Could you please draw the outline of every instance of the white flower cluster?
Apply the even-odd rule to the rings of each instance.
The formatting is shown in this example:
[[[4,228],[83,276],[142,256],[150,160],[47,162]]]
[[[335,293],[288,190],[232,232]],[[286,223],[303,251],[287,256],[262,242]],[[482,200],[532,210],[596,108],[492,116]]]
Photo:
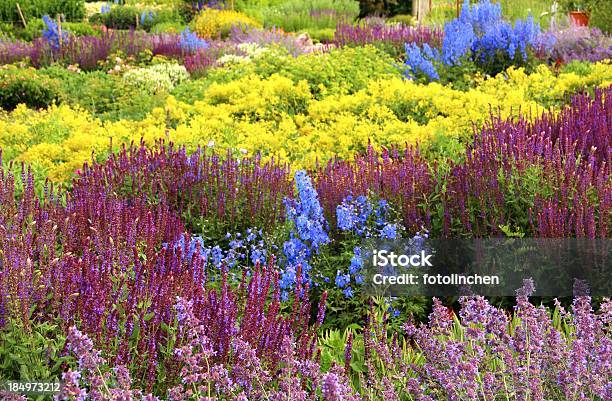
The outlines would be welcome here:
[[[263,54],[267,53],[270,49],[263,47],[256,43],[250,42],[245,43],[237,44],[237,49],[244,55],[228,54],[221,57],[217,60],[217,64],[223,66],[234,64],[247,63],[262,56]]]
[[[184,66],[174,63],[162,63],[142,68],[136,68],[128,70],[123,76],[124,81],[147,91],[153,94],[161,92],[166,92],[171,90],[177,85],[189,78],[189,74]]]

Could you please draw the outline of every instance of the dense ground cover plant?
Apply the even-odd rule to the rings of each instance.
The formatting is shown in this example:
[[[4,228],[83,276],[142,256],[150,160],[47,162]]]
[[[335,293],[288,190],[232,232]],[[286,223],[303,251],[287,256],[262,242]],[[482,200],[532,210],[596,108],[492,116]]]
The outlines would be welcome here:
[[[407,323],[404,327],[404,336],[388,336],[386,324],[370,320],[363,333],[364,373],[355,372],[356,381],[365,399],[398,400],[439,400],[443,399],[472,400],[503,399],[508,400],[531,399],[586,400],[605,400],[608,392],[608,374],[606,365],[610,357],[610,300],[605,300],[597,314],[591,307],[591,298],[582,294],[575,298],[570,312],[558,305],[552,311],[530,303],[528,297],[533,289],[533,283],[528,283],[518,292],[513,314],[490,305],[483,297],[464,297],[460,300],[461,308],[456,314],[436,299],[428,324]],[[347,345],[346,366],[351,366],[351,340]]]
[[[24,104],[33,109],[47,108],[60,100],[60,88],[59,81],[55,80],[42,78],[34,69],[30,68],[24,69],[9,65],[0,67],[0,75],[1,79],[0,88],[0,108],[8,111],[12,111],[20,104]]]
[[[224,237],[227,232],[241,232],[252,226],[263,227],[269,232],[278,221],[284,218],[283,198],[292,196],[292,189],[289,169],[287,165],[274,161],[262,162],[260,157],[233,157],[229,154],[222,158],[205,149],[199,149],[188,155],[184,149],[176,149],[171,146],[153,150],[140,146],[123,150],[101,165],[97,164],[83,169],[74,184],[74,191],[111,190],[128,199],[144,196],[151,202],[167,205],[184,218],[192,232],[205,233],[207,237]]]
[[[85,74],[75,68],[70,70],[58,65],[47,68],[39,69],[36,75],[42,79],[58,82],[61,93],[59,103],[66,104],[74,108],[80,108],[97,117],[102,121],[131,120],[142,120],[155,107],[160,107],[166,102],[167,92],[151,93],[149,85],[139,85],[135,82],[129,81],[119,74],[110,74],[106,71],[94,71]],[[164,74],[162,78],[164,82],[168,82],[169,78]]]
[[[232,10],[216,9],[206,8],[197,15],[192,23],[194,31],[201,37],[207,39],[215,39],[220,37],[225,38],[231,33],[232,29],[239,27],[246,29],[250,27],[258,28],[262,26],[258,22],[243,14]]]
[[[384,79],[388,68],[381,59],[370,60],[380,78],[378,82],[369,82],[367,73],[345,64],[343,69],[335,70],[335,65],[350,62],[351,57],[371,55],[372,49],[348,49],[323,59],[308,55],[283,62],[290,78],[272,74],[279,62],[256,61],[235,67],[239,76],[252,68],[259,69],[266,79],[252,74],[226,82],[228,69],[220,69],[209,76],[209,80],[189,81],[176,87],[175,93],[192,104],[182,102],[173,97],[151,97],[132,91],[121,96],[121,85],[117,86],[114,79],[93,80],[82,88],[82,102],[88,110],[92,107],[85,88],[90,87],[93,93],[106,93],[105,85],[109,85],[114,101],[103,107],[113,113],[102,117],[137,119],[100,122],[95,115],[65,106],[34,112],[19,108],[13,113],[0,117],[0,144],[5,150],[5,160],[18,159],[32,164],[38,177],[49,177],[55,181],[65,181],[90,158],[93,149],[98,160],[107,156],[111,137],[114,149],[142,138],[150,145],[162,137],[193,150],[202,144],[212,144],[223,153],[227,149],[244,150],[251,154],[260,152],[266,161],[273,156],[291,162],[294,167],[310,167],[336,157],[349,159],[369,146],[401,146],[419,143],[422,148],[437,146],[443,154],[453,144],[470,143],[474,126],[488,121],[492,110],[503,118],[519,114],[519,110],[536,115],[544,108],[562,106],[571,92],[595,86],[607,86],[611,80],[610,70],[605,63],[590,65],[578,71],[556,73],[541,65],[534,74],[527,74],[523,69],[510,69],[494,79],[476,79],[474,90],[462,91],[436,84],[424,85],[401,79],[396,69],[391,72],[398,78]],[[81,89],[80,82],[86,82],[89,75],[73,74],[70,81]],[[43,128],[52,129],[52,134],[42,132]],[[451,151],[460,155],[461,149]],[[309,87],[317,88],[314,94]]]
[[[612,195],[610,181],[610,90],[609,37],[595,31],[573,29],[540,34],[534,20],[506,21],[507,14],[527,16],[518,3],[466,2],[456,20],[455,4],[442,10],[446,30],[416,23],[409,15],[353,21],[359,2],[346,0],[237,0],[233,1],[119,0],[87,4],[88,21],[66,22],[60,11],[26,10],[26,24],[11,16],[13,22],[0,22],[0,64],[0,93],[0,380],[65,380],[59,399],[346,401],[521,400],[608,400],[611,301],[595,299],[599,312],[591,310],[591,300],[579,291],[570,311],[567,299],[539,306],[528,301],[533,286],[528,281],[515,301],[470,297],[433,300],[422,297],[368,297],[364,290],[363,239],[408,239],[416,246],[428,238],[554,237],[609,238]],[[377,1],[374,8],[407,2]],[[35,1],[31,4],[53,6],[58,0]],[[0,391],[1,399],[25,399]]]
[[[501,235],[505,225],[530,236],[561,237],[565,236],[594,237],[609,237],[608,219],[610,194],[609,141],[610,122],[607,113],[610,89],[597,91],[594,99],[582,96],[575,97],[570,106],[558,114],[546,113],[532,123],[520,118],[517,122],[495,120],[476,135],[472,144],[468,146],[464,160],[456,161],[440,161],[431,166],[415,149],[407,149],[403,154],[396,152],[371,153],[358,157],[353,164],[340,160],[330,162],[317,178],[318,192],[325,210],[332,210],[348,195],[366,195],[373,193],[397,205],[407,228],[417,232],[423,225],[436,235],[448,236],[469,234],[477,236]]]
[[[162,203],[152,205],[139,195],[126,200],[95,185],[76,187],[63,202],[50,189],[47,196],[39,200],[35,195],[31,173],[23,171],[20,183],[21,195],[16,196],[15,176],[3,169],[0,175],[0,225],[2,229],[0,287],[0,324],[5,328],[10,318],[27,326],[31,319],[57,324],[65,332],[75,323],[110,357],[111,363],[125,365],[144,389],[164,392],[176,379],[182,360],[175,359],[174,348],[189,344],[191,326],[180,328],[174,319],[181,323],[185,313],[193,313],[202,324],[198,330],[210,340],[214,352],[210,361],[222,363],[231,359],[235,338],[243,342],[273,370],[282,362],[284,340],[287,335],[296,345],[296,357],[308,359],[313,357],[317,325],[309,327],[310,309],[307,284],[303,287],[298,274],[293,306],[286,315],[280,313],[280,291],[277,283],[278,277],[271,260],[267,267],[256,266],[249,275],[230,283],[225,269],[203,270],[204,256],[186,258],[181,247],[161,245],[178,243],[185,230],[179,218]],[[177,297],[183,297],[191,310],[173,310]],[[324,312],[324,300],[318,309],[320,325]]]

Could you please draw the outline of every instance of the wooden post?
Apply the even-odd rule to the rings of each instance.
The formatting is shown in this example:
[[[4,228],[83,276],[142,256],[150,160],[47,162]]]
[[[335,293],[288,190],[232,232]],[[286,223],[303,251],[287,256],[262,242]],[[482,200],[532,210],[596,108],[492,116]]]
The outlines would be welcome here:
[[[137,30],[139,27],[139,15],[136,15],[135,20],[136,20],[136,24],[135,26]]]
[[[21,8],[19,3],[16,3],[16,6],[22,22],[25,28],[27,28],[27,23],[22,12]]]
[[[58,33],[58,37],[59,45],[61,48],[62,44],[62,39],[63,39],[61,23],[62,23],[60,14],[58,14],[57,17]]]

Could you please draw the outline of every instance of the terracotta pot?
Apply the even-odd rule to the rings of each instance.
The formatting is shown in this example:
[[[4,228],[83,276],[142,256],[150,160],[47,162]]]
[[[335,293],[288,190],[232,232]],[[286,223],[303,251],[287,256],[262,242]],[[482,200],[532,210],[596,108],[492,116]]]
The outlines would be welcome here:
[[[571,23],[576,26],[588,26],[589,20],[589,15],[586,13],[582,11],[571,11],[569,14]]]

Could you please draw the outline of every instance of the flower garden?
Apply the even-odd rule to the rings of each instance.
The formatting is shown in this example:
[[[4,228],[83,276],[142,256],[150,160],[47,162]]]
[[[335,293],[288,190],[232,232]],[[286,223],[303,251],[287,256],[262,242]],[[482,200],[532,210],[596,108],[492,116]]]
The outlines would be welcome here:
[[[577,290],[575,297],[537,297],[538,283],[526,279],[514,297],[372,296],[364,290],[363,240],[423,240],[432,239],[547,238],[609,239],[612,227],[612,40],[607,2],[591,7],[591,27],[567,23],[564,12],[533,14],[533,9],[549,11],[553,1],[532,0],[528,11],[522,1],[433,1],[429,14],[410,17],[412,1],[294,0],[185,1],[169,0],[86,2],[81,0],[4,0],[0,7],[0,399],[32,400],[405,401],[606,401],[612,399],[612,300]],[[5,381],[62,383],[55,394],[23,394],[2,388]]]

